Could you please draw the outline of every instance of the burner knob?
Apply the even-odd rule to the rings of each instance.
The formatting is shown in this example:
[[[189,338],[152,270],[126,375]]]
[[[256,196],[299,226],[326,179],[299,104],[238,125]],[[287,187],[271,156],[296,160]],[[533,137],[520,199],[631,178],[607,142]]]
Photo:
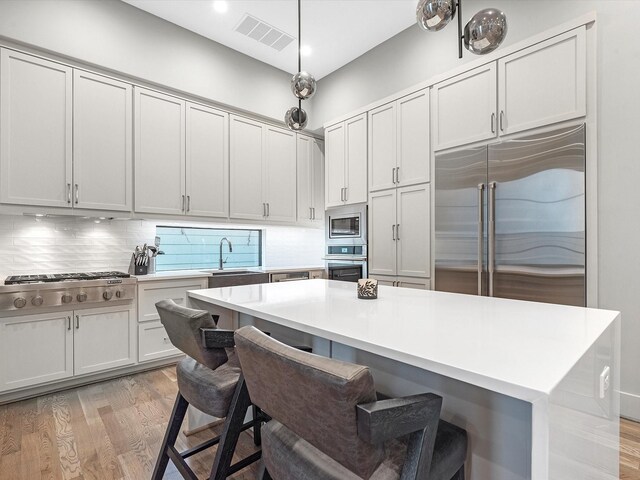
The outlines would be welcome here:
[[[124,293],[120,290],[117,290],[115,293],[115,294],[117,298],[121,298],[123,294]]]
[[[77,299],[79,302],[83,302],[87,300],[87,295],[85,292],[81,292],[77,294]]]
[[[66,304],[72,302],[73,298],[73,296],[67,293],[66,293],[62,295],[62,303]]]
[[[32,305],[37,306],[41,306],[43,303],[43,297],[40,295],[36,295],[38,296],[33,297],[31,301]]]
[[[109,300],[113,297],[113,293],[111,290],[107,290],[103,292],[103,296],[104,300]]]
[[[26,299],[23,297],[19,297],[14,300],[14,306],[17,308],[23,308],[26,304]]]

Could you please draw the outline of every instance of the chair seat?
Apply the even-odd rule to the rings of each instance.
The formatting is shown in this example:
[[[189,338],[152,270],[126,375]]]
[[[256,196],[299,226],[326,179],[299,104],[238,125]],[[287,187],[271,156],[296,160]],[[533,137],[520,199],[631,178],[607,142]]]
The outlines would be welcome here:
[[[176,371],[179,390],[182,396],[192,405],[204,413],[221,418],[226,417],[241,371],[237,355],[231,354],[227,362],[213,370],[197,362],[190,357],[186,357],[178,363]]]
[[[271,420],[262,429],[262,444],[264,461],[271,477],[278,480],[362,480],[362,479],[275,420]],[[450,480],[465,462],[467,445],[467,436],[464,430],[440,419],[434,449],[429,480]],[[406,455],[406,442],[395,440],[386,444],[386,456],[369,480],[399,480]],[[290,461],[294,457],[296,461]]]

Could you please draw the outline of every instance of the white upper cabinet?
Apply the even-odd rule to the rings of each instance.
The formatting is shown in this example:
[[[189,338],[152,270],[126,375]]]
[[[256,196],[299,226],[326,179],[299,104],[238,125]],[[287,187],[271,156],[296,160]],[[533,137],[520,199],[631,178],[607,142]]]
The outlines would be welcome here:
[[[413,94],[377,108],[369,112],[368,127],[369,191],[374,191],[428,182],[430,177],[429,159],[430,155],[429,142],[429,93],[427,88]]]
[[[135,211],[146,213],[183,214],[186,208],[185,179],[184,167],[185,157],[185,102],[177,98],[141,88],[135,87]]]
[[[493,138],[497,135],[496,124],[497,86],[496,63],[492,62],[449,79],[433,86],[432,91],[433,119],[433,134],[434,150],[438,150]]]
[[[186,108],[186,163],[185,167],[186,189],[186,211],[187,215],[214,217],[227,217],[229,210],[229,185],[228,181],[229,167],[228,114],[224,112],[188,102]]]
[[[133,205],[132,198],[132,88],[129,84],[75,69],[73,95],[73,203],[75,207],[91,209],[130,211]]]
[[[231,115],[230,120],[230,217],[240,219],[264,220],[266,213],[266,207],[263,201],[263,162],[264,148],[263,123]]]
[[[297,188],[298,198],[297,202],[298,208],[298,220],[305,223],[321,223],[324,218],[324,151],[323,142],[316,139],[298,134],[297,139],[297,175],[298,179]]]
[[[266,220],[281,222],[296,222],[296,136],[293,132],[244,118],[230,115],[230,216],[237,219]]]
[[[326,154],[325,197],[326,207],[345,205],[367,202],[367,113],[349,119],[339,124],[328,127],[325,132]]]
[[[267,219],[273,221],[295,222],[297,217],[296,200],[296,134],[292,131],[264,125],[265,137],[265,166],[263,170],[264,180],[264,199],[267,209]]]
[[[507,135],[580,117],[586,115],[586,36],[585,27],[580,27],[502,58],[497,61],[474,69],[435,85],[432,89],[433,114],[432,118],[434,150],[439,150],[493,138],[499,135]]]
[[[586,115],[586,33],[583,27],[543,42],[498,60],[499,126],[501,134],[508,134],[575,118]]]
[[[72,68],[2,48],[0,55],[0,200],[4,203],[61,207],[71,207],[72,171]]]

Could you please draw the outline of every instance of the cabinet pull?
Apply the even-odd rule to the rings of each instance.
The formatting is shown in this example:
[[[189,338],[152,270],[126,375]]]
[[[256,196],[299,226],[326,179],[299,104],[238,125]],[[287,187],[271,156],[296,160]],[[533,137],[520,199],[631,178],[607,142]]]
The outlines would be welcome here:
[[[71,204],[71,183],[67,183],[67,203],[70,204]]]
[[[393,168],[392,169],[392,183],[396,184],[395,183],[395,170],[397,169]]]
[[[189,212],[190,210],[190,195],[187,195],[187,204],[186,211]]]
[[[315,212],[315,207],[312,207],[312,220],[315,220],[316,219]]]
[[[344,192],[345,192],[344,196],[344,200],[345,202],[348,201],[348,187],[344,187]]]
[[[500,114],[500,130],[503,131],[504,131],[503,122],[504,115],[504,111],[501,111]]]
[[[75,316],[76,322],[76,329],[79,329],[79,315],[77,315]]]
[[[184,213],[185,209],[185,195],[182,195],[182,209],[181,209]]]
[[[394,225],[396,224],[392,225],[392,240],[395,241],[396,239],[396,232],[395,234],[396,225]]]
[[[77,205],[79,202],[79,188],[78,184],[75,184],[75,204]]]
[[[312,216],[312,207],[309,207],[309,218],[311,221],[313,217]]]
[[[344,188],[345,187],[341,188],[341,201],[344,201]]]
[[[270,215],[270,205],[269,203],[265,204],[267,205],[267,217],[271,216]]]
[[[71,330],[71,316],[69,316],[67,317],[68,321],[68,328],[66,329]]]
[[[399,241],[400,239],[399,233],[400,231],[400,224],[396,224],[396,240]]]
[[[396,182],[394,183],[399,184],[399,173],[400,167],[396,167],[396,176],[395,178]]]
[[[491,116],[491,132],[494,133],[495,133],[495,113],[492,113]]]

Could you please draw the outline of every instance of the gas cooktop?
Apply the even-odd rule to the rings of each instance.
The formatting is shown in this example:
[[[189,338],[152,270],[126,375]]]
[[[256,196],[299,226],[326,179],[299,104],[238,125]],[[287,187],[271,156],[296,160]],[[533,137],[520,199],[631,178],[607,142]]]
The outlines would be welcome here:
[[[131,274],[115,271],[109,271],[105,272],[86,272],[72,273],[50,274],[22,275],[12,276],[6,277],[4,284],[7,285],[28,284],[37,283],[46,283],[81,280],[92,280],[114,278],[129,278]]]

